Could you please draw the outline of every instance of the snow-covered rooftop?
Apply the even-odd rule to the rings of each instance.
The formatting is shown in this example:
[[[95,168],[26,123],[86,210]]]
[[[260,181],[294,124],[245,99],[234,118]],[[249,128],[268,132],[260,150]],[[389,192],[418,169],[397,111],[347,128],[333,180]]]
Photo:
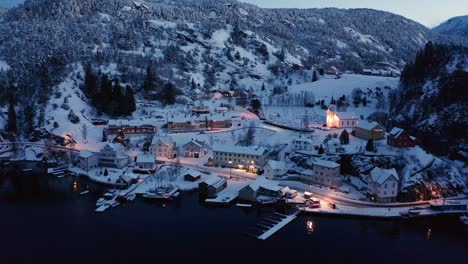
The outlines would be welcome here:
[[[279,191],[283,189],[284,187],[279,185],[279,182],[267,179],[265,177],[261,176],[249,185],[252,190],[256,191],[261,187],[265,189],[271,190],[274,191]]]
[[[391,177],[393,177],[397,180],[399,180],[398,174],[394,168],[390,169],[382,169],[378,167],[375,167],[370,173],[372,181],[378,183],[378,184],[382,184],[386,181]]]
[[[206,178],[205,183],[208,185],[212,186],[216,188],[225,183],[226,181],[226,179],[225,178],[217,177],[211,177],[207,179]]]
[[[244,146],[224,145],[216,145],[214,146],[213,147],[213,151],[218,152],[236,153],[239,154],[255,155],[259,156],[262,155],[266,152],[268,151],[265,147],[257,146]]]
[[[377,126],[379,126],[381,127],[378,123],[374,121],[370,122],[366,120],[360,120],[356,126],[357,127],[366,130],[371,130]]]
[[[196,170],[192,169],[189,169],[182,174],[184,175],[190,175],[194,177],[201,176],[202,174],[202,173]],[[216,177],[215,178],[216,180]]]
[[[391,135],[396,138],[397,137],[401,136],[400,135],[404,130],[401,128],[395,127],[388,133]]]
[[[350,112],[337,112],[337,116],[341,119],[358,119],[356,115],[354,114],[356,113]]]
[[[318,159],[318,160],[313,161],[313,164],[317,166],[329,168],[335,168],[340,167],[340,164],[337,163],[332,161]]]
[[[268,160],[268,161],[267,165],[271,167],[274,170],[283,170],[287,169],[287,165],[286,162],[273,160]]]
[[[80,153],[79,157],[82,158],[88,158],[96,154],[98,154],[90,151],[84,150],[82,151],[80,151]]]
[[[137,157],[136,162],[139,163],[151,163],[155,161],[155,155],[151,154],[141,154],[137,155]]]
[[[172,143],[173,141],[171,137],[169,136],[154,136],[152,140],[152,145],[157,144],[159,140],[160,141],[164,144],[167,145]]]

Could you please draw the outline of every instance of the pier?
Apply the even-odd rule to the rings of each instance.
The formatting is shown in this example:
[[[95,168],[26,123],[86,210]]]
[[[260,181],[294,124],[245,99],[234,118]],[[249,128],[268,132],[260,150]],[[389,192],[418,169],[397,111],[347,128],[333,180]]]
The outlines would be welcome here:
[[[270,237],[278,231],[296,218],[300,211],[298,210],[297,210],[291,214],[287,215],[278,213],[276,212],[271,216],[266,218],[262,221],[256,225],[262,232],[259,234],[254,236],[258,239],[263,240],[269,239],[268,238]]]

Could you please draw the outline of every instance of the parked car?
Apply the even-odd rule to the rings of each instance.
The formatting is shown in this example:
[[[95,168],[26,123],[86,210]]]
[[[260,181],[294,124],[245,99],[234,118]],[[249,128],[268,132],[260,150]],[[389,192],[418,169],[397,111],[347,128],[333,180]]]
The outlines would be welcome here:
[[[328,206],[333,209],[336,209],[336,204],[334,203],[328,203]]]

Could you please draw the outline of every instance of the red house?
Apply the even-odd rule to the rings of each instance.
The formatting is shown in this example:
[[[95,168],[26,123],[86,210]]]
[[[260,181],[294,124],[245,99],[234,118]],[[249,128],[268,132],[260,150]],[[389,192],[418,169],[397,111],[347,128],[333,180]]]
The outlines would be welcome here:
[[[394,127],[389,133],[388,137],[387,138],[387,144],[394,147],[400,147],[398,148],[407,147],[413,147],[417,145],[416,140],[415,138],[411,136],[403,129],[396,127]]]

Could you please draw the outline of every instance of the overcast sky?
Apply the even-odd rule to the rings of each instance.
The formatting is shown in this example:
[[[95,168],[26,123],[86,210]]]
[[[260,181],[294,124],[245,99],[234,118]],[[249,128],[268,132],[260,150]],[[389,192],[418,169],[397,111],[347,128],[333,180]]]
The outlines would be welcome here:
[[[369,8],[388,11],[394,13],[399,14],[416,21],[428,27],[433,27],[455,16],[468,15],[468,0],[241,0],[241,1],[255,4],[261,7],[276,8],[317,8],[328,7],[351,8]],[[0,0],[0,7],[5,7],[10,8],[25,0]]]
[[[428,27],[433,27],[455,16],[468,15],[468,0],[240,0],[244,2],[252,3],[261,7],[276,8],[320,8],[327,7],[350,8],[369,8],[387,11],[401,15],[416,21]]]

